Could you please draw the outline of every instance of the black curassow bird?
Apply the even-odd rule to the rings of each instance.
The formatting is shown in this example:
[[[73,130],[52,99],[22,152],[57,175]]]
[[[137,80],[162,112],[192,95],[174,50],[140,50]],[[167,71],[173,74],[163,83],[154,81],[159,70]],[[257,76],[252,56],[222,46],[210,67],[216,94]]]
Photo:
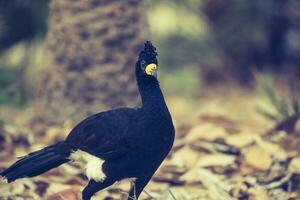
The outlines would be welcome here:
[[[128,199],[137,198],[167,155],[172,147],[175,133],[171,116],[169,112],[157,79],[157,53],[155,48],[149,41],[145,43],[144,48],[140,53],[135,67],[136,73],[136,78],[142,101],[142,106],[138,108],[119,108],[99,113],[91,116],[82,121],[73,129],[65,140],[30,154],[22,158],[0,174],[7,182],[12,182],[19,178],[36,176],[69,161],[79,161],[86,163],[86,174],[89,180],[88,185],[83,189],[82,196],[83,200],[90,200],[95,193],[111,185],[117,181],[129,178],[133,180]]]

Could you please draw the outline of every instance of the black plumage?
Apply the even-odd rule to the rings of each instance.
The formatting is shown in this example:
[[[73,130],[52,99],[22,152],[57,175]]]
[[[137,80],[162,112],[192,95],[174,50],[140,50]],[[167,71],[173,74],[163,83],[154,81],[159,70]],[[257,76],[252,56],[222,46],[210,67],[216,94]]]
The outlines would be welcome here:
[[[79,123],[71,132],[66,140],[32,153],[18,161],[0,174],[10,182],[23,177],[30,177],[38,175],[73,159],[72,155],[78,152],[85,152],[94,157],[89,157],[89,161],[93,160],[92,166],[103,172],[103,177],[98,180],[91,178],[88,184],[82,194],[84,200],[88,200],[98,191],[109,186],[115,182],[127,178],[135,178],[134,185],[130,190],[128,200],[134,196],[138,197],[170,150],[174,140],[174,129],[171,117],[166,104],[156,76],[157,68],[157,55],[156,50],[150,42],[146,42],[144,48],[140,53],[136,66],[136,78],[142,101],[142,106],[138,108],[119,108],[99,113],[91,116]],[[103,162],[101,166],[94,163]],[[98,161],[94,158],[100,158]]]

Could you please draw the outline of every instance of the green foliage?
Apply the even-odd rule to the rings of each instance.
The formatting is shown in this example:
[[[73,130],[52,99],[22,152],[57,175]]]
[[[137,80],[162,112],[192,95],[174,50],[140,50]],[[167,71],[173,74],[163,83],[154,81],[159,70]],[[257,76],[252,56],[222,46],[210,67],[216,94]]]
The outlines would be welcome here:
[[[279,122],[292,116],[296,115],[300,115],[300,102],[296,99],[292,84],[289,85],[290,91],[288,95],[284,96],[285,95],[280,95],[276,90],[274,86],[274,81],[271,77],[267,77],[265,76],[262,81],[261,88],[269,104],[272,105],[274,111],[269,111],[268,109],[261,107],[257,107],[257,112],[268,119],[277,122]]]
[[[0,105],[22,106],[27,103],[27,98],[26,85],[24,79],[24,73],[25,69],[28,64],[28,59],[25,54],[30,50],[26,50],[24,45],[18,45],[13,48],[9,51],[2,55],[0,59]]]
[[[161,84],[164,90],[165,91],[170,94],[178,94],[191,97],[192,96],[196,95],[199,91],[200,81],[197,70],[191,67],[186,67],[188,68],[177,69],[169,71],[162,71],[162,78],[160,78],[161,82]]]
[[[25,105],[27,101],[27,97],[25,89],[20,81],[20,76],[22,75],[20,71],[21,70],[15,69],[5,68],[1,67],[0,70],[0,106],[1,104],[10,105]]]
[[[168,68],[173,71],[175,67],[176,69],[190,67],[199,67],[199,62],[203,56],[203,53],[199,54],[201,52],[207,47],[205,43],[205,35],[207,32],[207,27],[203,19],[198,17],[197,6],[193,5],[194,0],[174,1],[171,0],[161,1],[154,0],[156,1],[151,1],[148,12],[148,17],[152,38],[157,46],[159,51],[159,57],[160,65],[164,65],[164,68]]]

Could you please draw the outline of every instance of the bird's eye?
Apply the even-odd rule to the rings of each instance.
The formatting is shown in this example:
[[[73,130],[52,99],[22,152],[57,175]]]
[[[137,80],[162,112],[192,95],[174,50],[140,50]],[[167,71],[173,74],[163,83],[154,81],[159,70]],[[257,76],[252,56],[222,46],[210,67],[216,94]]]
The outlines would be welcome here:
[[[143,60],[140,62],[142,67],[145,67],[146,63],[147,62]]]

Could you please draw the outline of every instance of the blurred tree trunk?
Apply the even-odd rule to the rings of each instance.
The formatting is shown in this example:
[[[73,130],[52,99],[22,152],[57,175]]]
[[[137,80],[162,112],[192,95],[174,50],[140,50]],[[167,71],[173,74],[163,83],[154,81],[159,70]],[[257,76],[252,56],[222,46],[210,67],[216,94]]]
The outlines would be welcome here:
[[[273,0],[272,3],[270,18],[269,45],[270,58],[270,62],[277,70],[282,68],[283,66],[282,65],[286,59],[286,43],[286,35],[290,26],[287,8],[289,1]]]
[[[205,75],[207,74],[207,80],[213,79],[210,83],[220,80],[222,85],[228,77],[233,77],[240,84],[247,85],[253,81],[253,70],[273,71],[274,72],[284,72],[292,78],[297,72],[299,60],[299,39],[296,39],[299,34],[299,14],[300,1],[264,0],[266,1],[254,0],[250,1],[244,0],[231,0],[227,1],[215,0],[203,0],[199,6],[201,11],[199,16],[205,15],[208,25],[211,30],[210,35],[212,41],[211,53],[217,55],[214,61],[203,70]]]
[[[42,119],[48,123],[60,123],[70,119],[76,122],[80,120],[88,114],[95,113],[112,107],[128,105],[133,105],[138,103],[138,95],[134,74],[134,66],[138,51],[141,47],[146,37],[147,32],[147,28],[145,16],[145,8],[141,0],[136,0],[62,0],[52,0],[50,7],[49,32],[47,38],[47,48],[49,52],[46,69],[35,96],[36,110],[36,119]]]

